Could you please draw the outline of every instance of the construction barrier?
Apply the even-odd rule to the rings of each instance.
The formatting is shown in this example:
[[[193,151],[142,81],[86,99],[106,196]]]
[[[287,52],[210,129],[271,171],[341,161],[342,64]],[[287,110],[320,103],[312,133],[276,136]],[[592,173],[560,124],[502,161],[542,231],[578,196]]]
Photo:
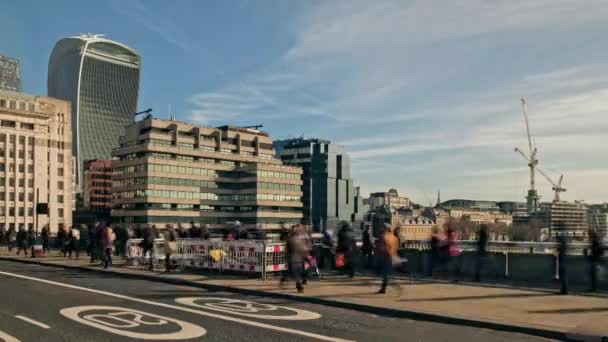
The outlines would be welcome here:
[[[191,268],[198,269],[215,270],[220,272],[228,271],[260,274],[263,278],[268,273],[285,271],[287,268],[285,243],[281,243],[256,240],[233,240],[229,241],[221,240],[186,239],[177,239],[177,252],[171,255],[171,261],[178,269]],[[155,270],[164,268],[165,256],[165,241],[161,239],[156,239],[151,253],[143,256],[142,239],[129,239],[127,243],[127,260],[130,265],[140,265],[149,267],[151,261]]]

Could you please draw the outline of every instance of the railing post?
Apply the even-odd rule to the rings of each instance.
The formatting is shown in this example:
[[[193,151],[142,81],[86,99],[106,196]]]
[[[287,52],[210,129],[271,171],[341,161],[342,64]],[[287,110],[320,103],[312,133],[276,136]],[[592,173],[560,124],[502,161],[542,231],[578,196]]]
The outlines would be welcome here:
[[[508,252],[504,252],[505,258],[505,267],[504,274],[505,278],[508,278],[509,276],[509,254]]]
[[[263,247],[262,260],[262,279],[265,280],[266,280],[266,252],[267,240],[264,240],[262,243]]]

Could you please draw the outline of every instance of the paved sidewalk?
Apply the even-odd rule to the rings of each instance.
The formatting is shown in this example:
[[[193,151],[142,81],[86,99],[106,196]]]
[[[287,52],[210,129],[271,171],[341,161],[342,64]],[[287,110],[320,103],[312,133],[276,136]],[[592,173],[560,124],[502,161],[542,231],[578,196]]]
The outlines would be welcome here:
[[[336,275],[320,281],[309,281],[303,294],[297,294],[293,282],[281,287],[278,280],[245,279],[221,274],[208,276],[184,273],[155,273],[144,270],[140,267],[128,267],[119,262],[109,271],[132,277],[142,277],[152,280],[183,283],[217,290],[236,291],[260,295],[270,295],[343,307],[380,314],[426,320],[442,321],[446,323],[463,324],[528,333],[557,338],[569,338],[600,341],[602,336],[608,336],[608,297],[604,295],[590,296],[573,295],[561,296],[548,291],[472,285],[440,282],[399,280],[401,291],[390,287],[387,295],[375,294],[379,286],[378,279],[361,276],[351,280]],[[98,271],[104,271],[97,265],[91,265],[83,257],[80,261],[52,258],[17,258],[22,261],[49,264],[57,266],[76,267]]]

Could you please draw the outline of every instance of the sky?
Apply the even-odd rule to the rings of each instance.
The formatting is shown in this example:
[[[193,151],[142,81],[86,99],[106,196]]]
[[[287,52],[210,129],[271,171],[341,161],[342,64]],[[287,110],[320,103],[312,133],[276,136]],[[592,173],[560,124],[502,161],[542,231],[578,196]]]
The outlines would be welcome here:
[[[527,162],[513,150],[516,146],[528,151],[520,98],[525,95],[532,133],[541,167],[555,180],[564,174],[562,199],[608,202],[608,20],[608,1],[523,0],[468,0],[452,1],[416,0],[381,1],[335,0],[330,1],[236,0],[227,1],[59,0],[54,1],[0,0],[0,53],[20,59],[24,92],[46,95],[47,66],[51,49],[59,39],[81,33],[98,33],[131,46],[142,55],[142,75],[139,108],[152,108],[157,117],[169,118],[169,108],[178,119],[207,125],[263,125],[274,139],[303,136],[323,138],[344,145],[352,158],[352,176],[364,194],[394,188],[420,204],[434,203],[439,189],[443,200],[454,198],[523,201],[528,185]],[[553,195],[549,181],[539,176],[537,182],[543,200],[551,201]]]

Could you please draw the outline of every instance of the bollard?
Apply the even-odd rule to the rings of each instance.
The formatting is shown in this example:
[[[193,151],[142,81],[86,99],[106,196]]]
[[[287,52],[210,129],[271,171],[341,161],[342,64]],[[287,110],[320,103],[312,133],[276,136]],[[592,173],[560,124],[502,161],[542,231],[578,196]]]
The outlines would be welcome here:
[[[508,252],[504,252],[505,260],[505,278],[508,278],[509,276],[509,254]]]

